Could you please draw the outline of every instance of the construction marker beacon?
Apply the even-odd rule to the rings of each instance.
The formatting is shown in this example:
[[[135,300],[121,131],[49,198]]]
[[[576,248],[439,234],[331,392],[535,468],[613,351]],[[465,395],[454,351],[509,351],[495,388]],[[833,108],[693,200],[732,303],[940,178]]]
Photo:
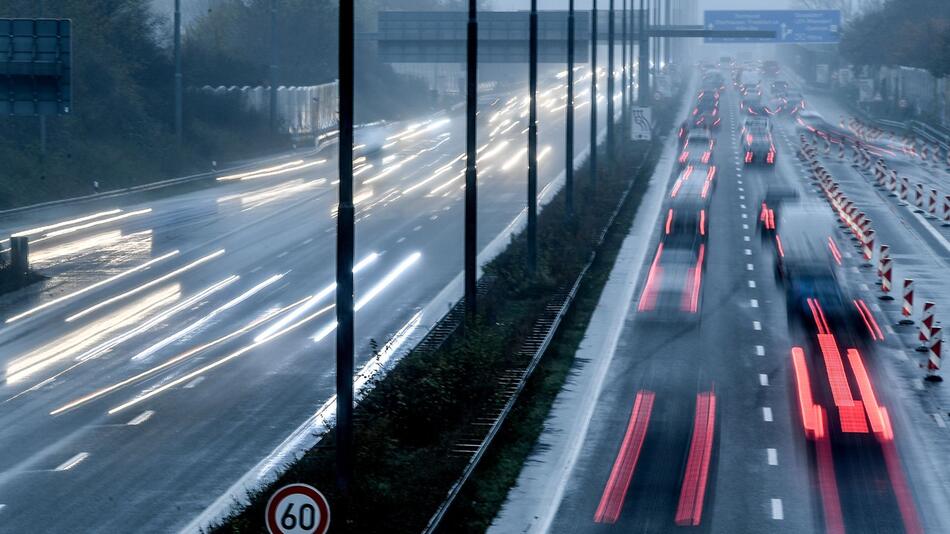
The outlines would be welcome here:
[[[276,491],[268,501],[265,513],[265,520],[268,532],[272,534],[324,534],[328,531],[330,523],[330,512],[329,503],[322,493],[309,485],[297,483],[285,486]]]

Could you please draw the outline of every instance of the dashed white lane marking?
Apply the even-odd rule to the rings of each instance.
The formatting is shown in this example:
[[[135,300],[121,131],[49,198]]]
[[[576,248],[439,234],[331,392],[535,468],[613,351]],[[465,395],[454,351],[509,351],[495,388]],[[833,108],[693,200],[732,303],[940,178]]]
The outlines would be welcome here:
[[[308,238],[301,243],[304,245],[306,245],[312,242],[313,240],[313,238]]]
[[[860,288],[864,291],[870,291],[869,286],[865,283],[861,283],[860,286]]]
[[[753,321],[753,329],[757,331],[759,331],[763,328],[761,328],[761,323],[758,321]]]
[[[784,518],[782,500],[777,498],[771,498],[771,511],[772,519],[777,520],[783,520]]]
[[[774,448],[766,448],[768,465],[774,466],[778,465],[777,450]]]
[[[891,335],[895,335],[895,331],[894,330],[891,326],[890,324],[885,324],[885,330]]]
[[[258,266],[256,267],[250,271],[250,274],[253,274],[261,270],[262,268],[262,266]]]
[[[741,213],[741,217],[744,219],[747,219],[748,217],[748,215],[744,213],[742,215]]]
[[[744,188],[740,186],[739,188],[738,186],[738,191],[740,192],[744,192]]]
[[[911,382],[914,388],[918,390],[922,390],[925,388],[924,387],[923,383],[919,380],[911,380]]]
[[[0,512],[2,512],[2,510],[7,506],[4,504],[0,504]]]
[[[756,282],[753,280],[748,280],[748,287],[751,288],[756,288]]]
[[[744,236],[743,238],[745,242],[749,242],[751,238],[750,236]]]
[[[202,382],[205,378],[204,376],[199,376],[184,386],[183,385],[184,389],[191,389],[195,387]]]
[[[419,225],[413,228],[413,232],[421,230],[422,226],[420,225]]]
[[[747,270],[749,271],[753,271],[754,269],[754,265],[750,263],[748,263],[747,266]]]
[[[761,386],[768,386],[769,382],[768,375],[760,372],[759,377],[759,382]]]
[[[753,308],[758,308],[759,306],[758,300],[756,299],[751,299],[750,302],[750,306]]]
[[[745,195],[741,195],[740,193],[739,198],[741,200],[745,200]]]
[[[433,215],[428,218],[433,221],[437,219],[438,219],[438,215]]]
[[[756,355],[760,356],[764,356],[765,354],[765,349],[763,345],[755,345]]]
[[[744,204],[740,204],[740,208],[742,209],[746,209],[746,205]]]
[[[743,181],[741,180],[737,180],[737,184],[742,185],[743,183]],[[742,174],[738,175],[741,176],[741,175]]]
[[[773,420],[773,416],[772,411],[770,407],[763,407],[762,410],[763,420],[766,422],[772,422]]]
[[[396,244],[401,243],[405,241],[406,239],[405,237],[401,237],[397,240]]]
[[[151,410],[147,410],[134,418],[127,423],[127,425],[132,426],[136,426],[142,424],[154,415],[155,411]]]
[[[752,255],[752,251],[749,249],[744,249],[744,251],[745,255],[750,256]]]
[[[933,413],[932,415],[935,420],[937,424],[940,428],[947,428],[947,424],[939,413]]]
[[[277,256],[278,259],[287,256],[288,252],[286,251],[281,253]]]
[[[742,227],[743,227],[744,230],[748,230],[749,228],[748,224],[743,223]]]
[[[878,303],[872,302],[872,303],[870,306],[872,310],[880,313],[882,311],[880,306]]]
[[[73,468],[86,459],[91,455],[87,452],[80,452],[71,458],[61,464],[54,469],[54,471],[65,471]]]

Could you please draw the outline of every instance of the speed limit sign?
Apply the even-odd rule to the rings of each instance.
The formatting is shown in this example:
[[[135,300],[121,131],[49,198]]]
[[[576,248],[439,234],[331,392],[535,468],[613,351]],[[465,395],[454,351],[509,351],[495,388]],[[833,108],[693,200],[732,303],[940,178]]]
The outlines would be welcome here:
[[[328,530],[330,522],[330,511],[328,502],[324,495],[314,488],[308,485],[299,483],[285,486],[276,491],[268,501],[265,513],[265,521],[269,534],[325,534]]]

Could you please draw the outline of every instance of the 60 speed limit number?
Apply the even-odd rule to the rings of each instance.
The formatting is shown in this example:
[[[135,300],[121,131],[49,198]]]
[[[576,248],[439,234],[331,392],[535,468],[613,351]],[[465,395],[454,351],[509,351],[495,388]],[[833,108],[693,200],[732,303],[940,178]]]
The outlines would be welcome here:
[[[265,521],[269,534],[324,534],[328,531],[330,522],[330,511],[328,502],[324,495],[314,488],[305,484],[291,484],[281,488],[270,497],[265,512]]]

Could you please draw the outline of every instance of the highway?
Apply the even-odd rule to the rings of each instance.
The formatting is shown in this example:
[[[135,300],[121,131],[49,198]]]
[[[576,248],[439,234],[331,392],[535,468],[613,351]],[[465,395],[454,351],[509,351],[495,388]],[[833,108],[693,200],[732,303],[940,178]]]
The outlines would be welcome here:
[[[187,187],[172,194],[159,190],[34,209],[0,216],[0,236],[28,235],[33,265],[50,280],[0,298],[0,452],[0,530],[7,532],[169,532],[188,527],[220,497],[227,504],[230,486],[257,468],[283,465],[332,412],[334,374],[333,297],[337,161],[334,147],[311,157],[283,160],[238,173],[220,173],[213,187]],[[380,147],[357,147],[356,310],[357,368],[371,373],[417,341],[458,296],[462,258],[465,120],[459,112],[445,111],[412,123],[390,125]],[[527,99],[520,92],[481,108],[479,132],[479,249],[489,255],[505,242],[525,204]],[[564,167],[564,83],[553,76],[539,88],[539,197],[549,198]],[[578,69],[576,156],[588,149],[589,73]]]
[[[800,134],[812,135],[790,116],[772,117],[777,155],[774,167],[743,163],[740,130],[746,115],[739,112],[738,95],[728,74],[720,105],[722,120],[712,161],[717,167],[698,270],[684,276],[670,262],[670,220],[662,206],[644,250],[632,300],[621,302],[622,292],[601,297],[601,307],[620,310],[622,324],[616,345],[604,362],[578,364],[576,383],[570,381],[556,403],[545,434],[490,532],[673,532],[685,527],[704,532],[946,532],[948,528],[948,473],[941,455],[947,453],[946,414],[936,413],[948,395],[924,383],[923,355],[914,351],[916,328],[898,326],[900,303],[880,301],[873,269],[861,267],[862,258],[848,231],[834,226],[832,235],[816,237],[841,255],[837,279],[845,294],[853,296],[854,313],[861,302],[869,315],[853,329],[833,324],[828,332],[810,316],[790,321],[785,288],[775,268],[779,249],[760,223],[761,206],[769,191],[793,191],[802,208],[833,214],[796,152],[802,147]],[[889,244],[903,275],[925,281],[929,299],[946,302],[945,272],[950,260],[949,229],[898,204],[851,164],[851,147],[840,161],[836,150],[818,157],[856,203],[872,217],[880,242]],[[946,183],[949,175],[914,156],[895,150],[877,152],[902,173]],[[826,131],[850,115],[828,96],[806,92],[810,111],[822,114]],[[666,199],[686,190],[675,163],[659,165],[654,183]],[[664,311],[663,291],[672,284],[685,294],[700,283],[697,311],[689,314],[688,299]],[[591,327],[581,347],[610,347],[610,336]],[[666,154],[678,154],[676,135],[669,135]],[[688,92],[685,110],[690,111],[697,92]],[[595,398],[588,408],[580,399]]]

